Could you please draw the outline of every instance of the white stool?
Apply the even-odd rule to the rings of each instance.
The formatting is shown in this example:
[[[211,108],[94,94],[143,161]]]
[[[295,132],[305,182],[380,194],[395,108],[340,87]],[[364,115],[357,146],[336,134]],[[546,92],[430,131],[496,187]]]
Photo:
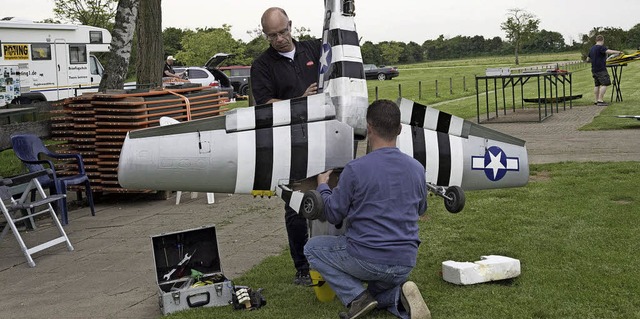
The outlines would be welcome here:
[[[214,193],[207,193],[207,202],[208,204],[212,204],[215,203]],[[182,191],[177,191],[176,196],[176,205],[179,205],[181,199]],[[196,199],[198,195],[198,192],[191,192],[191,199]]]

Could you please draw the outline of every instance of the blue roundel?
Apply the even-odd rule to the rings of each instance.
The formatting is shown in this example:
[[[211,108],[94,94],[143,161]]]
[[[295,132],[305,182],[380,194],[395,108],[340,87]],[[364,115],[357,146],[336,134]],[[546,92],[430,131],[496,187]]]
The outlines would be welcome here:
[[[484,172],[487,177],[492,181],[497,181],[503,178],[507,171],[507,157],[503,150],[496,146],[490,146],[487,150],[484,156]]]

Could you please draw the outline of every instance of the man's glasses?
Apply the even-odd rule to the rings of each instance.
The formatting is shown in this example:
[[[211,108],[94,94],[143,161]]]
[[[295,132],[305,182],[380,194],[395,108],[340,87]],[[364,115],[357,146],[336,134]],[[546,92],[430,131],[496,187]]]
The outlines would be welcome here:
[[[265,33],[267,40],[272,41],[276,40],[279,37],[284,37],[288,35],[289,35],[290,31],[289,27],[286,28],[278,32],[269,34]]]

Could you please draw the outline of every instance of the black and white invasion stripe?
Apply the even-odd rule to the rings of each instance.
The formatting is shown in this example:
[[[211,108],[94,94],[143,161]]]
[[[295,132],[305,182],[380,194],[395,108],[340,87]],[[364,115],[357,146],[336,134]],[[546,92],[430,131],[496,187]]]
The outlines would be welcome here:
[[[353,129],[349,126],[335,120],[329,120],[258,129],[251,131],[241,131],[235,133],[238,153],[237,158],[235,193],[250,193],[255,190],[274,190],[279,183],[287,184],[291,181],[301,180],[313,176],[330,168],[343,167],[353,158]]]
[[[227,132],[233,132],[265,128],[333,119],[336,114],[335,108],[331,105],[327,103],[329,96],[325,93],[321,93],[310,96],[297,98],[251,107],[235,109],[226,113],[226,118],[225,127]]]
[[[400,98],[398,104],[401,111],[401,121],[402,123],[448,134],[461,137],[468,137],[469,126],[465,123],[464,119],[415,102],[404,98]]]

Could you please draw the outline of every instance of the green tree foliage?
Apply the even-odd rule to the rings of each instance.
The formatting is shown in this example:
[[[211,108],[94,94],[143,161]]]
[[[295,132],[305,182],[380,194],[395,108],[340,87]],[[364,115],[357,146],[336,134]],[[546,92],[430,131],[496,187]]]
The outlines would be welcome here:
[[[361,52],[364,63],[377,64],[382,64],[381,54],[380,49],[377,45],[374,44],[370,41],[366,41],[365,43],[361,44]]]
[[[565,44],[564,37],[560,33],[556,32],[548,31],[543,29],[541,31],[533,33],[527,42],[523,43],[522,48],[524,52],[531,53],[559,52],[564,50],[566,46]]]
[[[310,33],[310,29],[309,29],[303,26],[299,28],[295,27],[294,28],[293,36],[296,40],[301,41],[317,39],[317,38],[312,36]]]
[[[118,0],[57,0],[53,9],[55,17],[63,21],[67,22],[99,27],[111,30],[113,26],[117,8]]]
[[[397,64],[399,60],[401,54],[403,50],[401,43],[396,41],[385,41],[378,44],[380,49],[382,61],[380,64],[387,65]]]
[[[175,56],[182,64],[192,66],[204,65],[210,57],[220,52],[234,54],[234,59],[240,59],[244,58],[244,48],[241,43],[233,38],[230,32],[231,26],[224,24],[222,28],[215,28],[197,29],[195,33],[187,34],[184,35],[181,42],[182,48]],[[232,63],[233,59],[228,62]]]
[[[501,29],[506,32],[506,36],[513,46],[515,55],[515,64],[519,66],[519,52],[522,44],[526,42],[531,36],[531,35],[537,31],[540,21],[532,14],[521,9],[515,8],[509,10],[507,20],[501,24]]]
[[[635,49],[640,50],[640,24],[637,24],[627,31],[627,39],[626,43],[625,48],[630,49]]]
[[[263,36],[258,36],[246,44],[244,52],[246,60],[240,64],[245,65],[250,65],[254,59],[255,59],[270,46],[268,42]]]
[[[424,56],[422,46],[412,41],[407,44],[401,43],[403,47],[403,51],[402,51],[400,56],[399,63],[408,64],[412,63],[416,63],[424,61]]]
[[[441,34],[437,39],[425,41],[422,45],[424,60],[436,60],[456,58],[461,58],[487,55],[504,54],[509,47],[504,43],[500,37],[495,37],[490,39],[486,39],[482,36],[475,36],[471,37],[465,36],[457,36],[448,40]]]
[[[186,29],[182,29],[171,27],[164,29],[162,35],[164,47],[164,54],[165,58],[170,55],[174,56],[183,49],[182,45],[182,41],[185,36],[191,35],[195,33],[193,30]]]

